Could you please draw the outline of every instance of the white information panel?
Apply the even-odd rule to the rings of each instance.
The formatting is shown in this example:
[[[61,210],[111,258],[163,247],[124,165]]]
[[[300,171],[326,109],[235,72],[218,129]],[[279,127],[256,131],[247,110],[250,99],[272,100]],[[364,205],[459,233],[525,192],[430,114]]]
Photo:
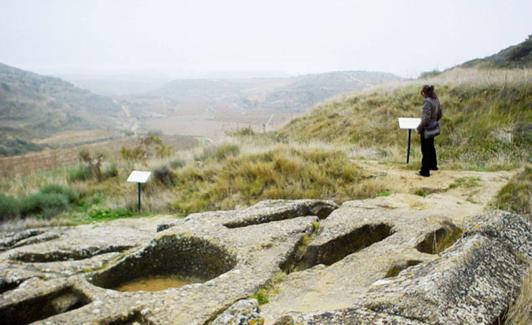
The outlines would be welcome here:
[[[147,181],[151,174],[151,172],[147,171],[132,171],[127,180],[127,182],[140,183],[144,183]]]
[[[419,124],[420,124],[421,120],[421,118],[398,118],[399,126],[400,129],[416,129]]]

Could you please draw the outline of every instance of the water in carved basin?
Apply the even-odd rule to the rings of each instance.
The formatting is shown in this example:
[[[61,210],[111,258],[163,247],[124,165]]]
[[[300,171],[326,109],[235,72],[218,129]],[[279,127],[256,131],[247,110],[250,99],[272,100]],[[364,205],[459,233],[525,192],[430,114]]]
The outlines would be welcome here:
[[[115,290],[126,292],[141,291],[157,291],[164,290],[170,288],[178,288],[189,284],[196,283],[205,282],[198,278],[188,277],[184,277],[173,275],[159,275],[157,276],[153,276],[138,278],[128,282],[119,285]]]

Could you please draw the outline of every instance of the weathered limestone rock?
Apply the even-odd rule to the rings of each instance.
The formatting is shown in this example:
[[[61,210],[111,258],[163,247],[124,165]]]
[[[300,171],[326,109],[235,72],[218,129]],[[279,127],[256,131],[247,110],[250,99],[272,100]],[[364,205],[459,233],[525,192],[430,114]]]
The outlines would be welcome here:
[[[260,310],[257,301],[254,299],[245,299],[237,302],[230,307],[215,319],[210,325],[250,325],[257,324],[255,325],[263,324],[263,320],[260,316]]]
[[[265,201],[247,209],[193,214],[181,220],[169,217],[121,220],[101,224],[29,230],[4,236],[0,242],[3,251],[0,255],[0,324],[161,324],[278,324],[493,324],[516,296],[521,280],[532,260],[532,237],[530,225],[519,216],[503,212],[495,212],[474,218],[461,215],[458,220],[440,209],[412,209],[409,205],[387,204],[385,197],[371,200],[346,202],[340,207],[331,202],[315,200]],[[157,291],[116,291],[117,287],[139,278],[169,275],[194,278],[193,283]],[[248,298],[262,288],[268,288],[268,303],[258,306],[257,301]]]
[[[528,268],[532,252],[532,236],[529,224],[519,216],[499,211],[477,219],[477,223],[452,247],[438,259],[424,265],[416,266],[404,271],[395,279],[381,282],[369,291],[363,303],[369,309],[419,320],[432,324],[494,324],[506,310],[517,294],[523,277]]]
[[[425,323],[412,319],[404,318],[400,316],[391,315],[383,313],[378,313],[360,306],[357,307],[331,311],[327,312],[303,314],[299,313],[291,313],[283,316],[276,321],[273,325],[307,325],[330,324],[339,324],[362,325],[370,324],[375,325],[424,325]]]
[[[40,320],[48,324],[123,323],[132,322],[156,324],[202,324],[215,318],[236,302],[249,297],[281,270],[299,246],[302,238],[312,232],[312,224],[337,207],[333,202],[308,200],[289,201],[263,201],[259,205],[243,210],[210,212],[197,214],[172,222],[167,218],[160,223],[175,225],[157,233],[155,224],[148,219],[124,220],[120,223],[51,229],[59,234],[59,238],[51,241],[14,248],[0,255],[0,278],[8,285],[0,300],[0,318],[10,322],[24,324]],[[153,292],[120,292],[112,289],[117,285],[139,277],[166,274],[200,277],[204,282]],[[98,254],[105,248],[118,246],[128,242],[131,248],[119,252]],[[47,308],[42,312],[28,306],[41,306],[50,300],[59,308]],[[95,254],[80,254],[81,249],[87,249]],[[65,254],[71,254],[71,260],[64,261]],[[129,230],[129,240],[124,239]],[[130,228],[123,229],[125,222]],[[241,221],[247,225],[239,227]]]

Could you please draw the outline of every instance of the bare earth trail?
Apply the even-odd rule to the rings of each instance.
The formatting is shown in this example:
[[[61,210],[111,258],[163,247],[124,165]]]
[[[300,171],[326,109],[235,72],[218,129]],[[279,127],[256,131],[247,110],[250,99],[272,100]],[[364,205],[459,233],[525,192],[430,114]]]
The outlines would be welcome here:
[[[356,163],[378,181],[382,181],[393,194],[385,199],[386,204],[408,207],[414,210],[425,210],[440,211],[444,213],[458,225],[462,225],[468,216],[473,216],[479,214],[485,210],[491,201],[504,185],[518,172],[517,170],[509,171],[484,172],[461,170],[445,170],[445,168],[432,172],[430,177],[419,177],[414,170],[399,169],[374,160],[356,160]],[[425,197],[414,194],[417,191],[426,193]],[[461,180],[472,181],[472,184],[461,184]]]

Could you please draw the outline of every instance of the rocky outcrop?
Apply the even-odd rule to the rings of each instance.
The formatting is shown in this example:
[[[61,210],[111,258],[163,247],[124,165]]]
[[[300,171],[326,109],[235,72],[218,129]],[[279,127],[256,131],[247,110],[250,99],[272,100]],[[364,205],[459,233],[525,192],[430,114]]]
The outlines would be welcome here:
[[[31,230],[6,236],[2,241],[4,252],[0,253],[0,323],[84,324],[93,322],[107,324],[470,324],[493,324],[505,311],[518,292],[519,286],[532,258],[531,226],[519,216],[503,212],[496,212],[469,219],[467,225],[458,224],[439,210],[413,210],[406,206],[389,207],[380,199],[348,202],[339,207],[332,202],[316,200],[265,201],[246,209],[193,214],[183,219],[168,218],[120,220],[101,224]],[[167,287],[157,291],[117,291],[125,283],[152,276],[194,278],[180,287]]]

